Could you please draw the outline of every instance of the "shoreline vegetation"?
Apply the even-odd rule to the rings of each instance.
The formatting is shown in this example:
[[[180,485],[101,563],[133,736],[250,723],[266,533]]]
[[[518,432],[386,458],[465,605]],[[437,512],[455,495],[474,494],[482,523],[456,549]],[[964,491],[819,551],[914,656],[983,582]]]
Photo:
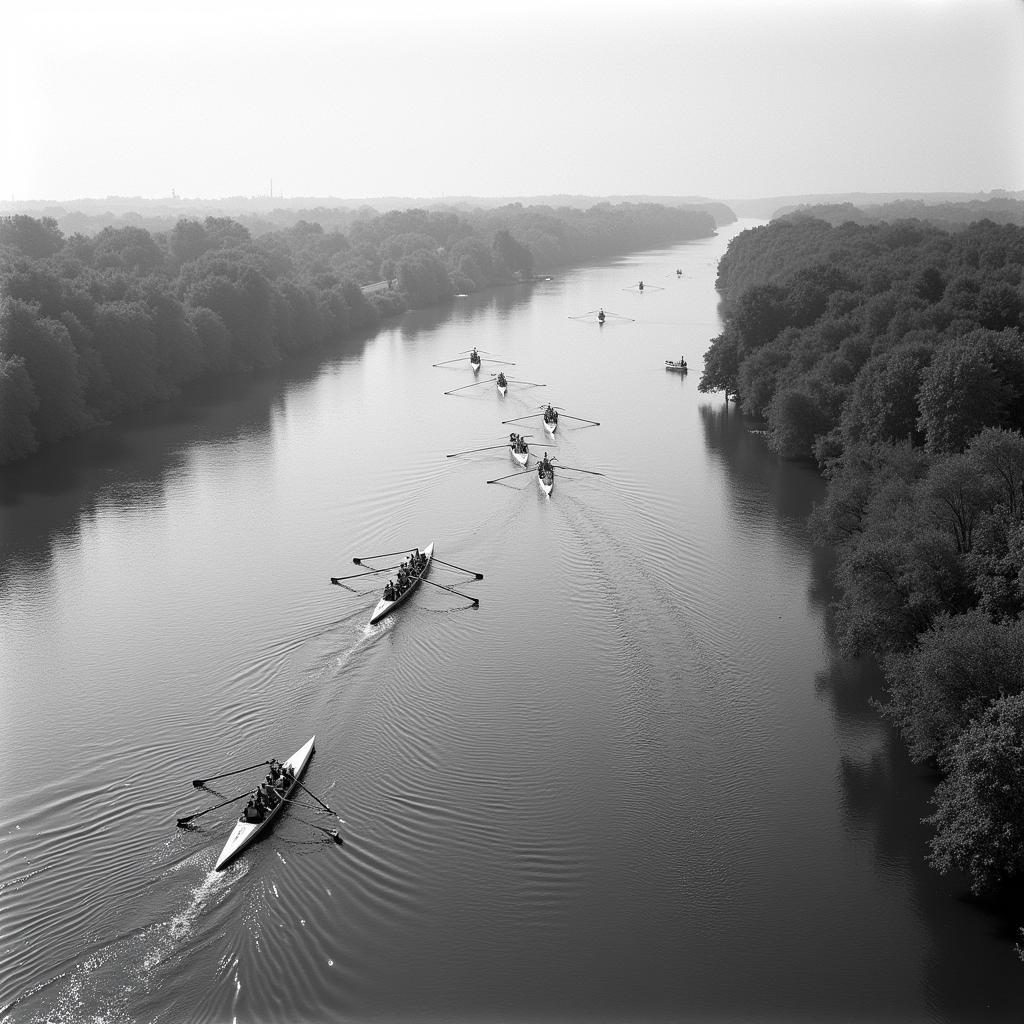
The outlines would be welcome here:
[[[278,364],[296,353],[324,348],[411,308],[423,308],[492,286],[519,283],[563,267],[714,235],[717,219],[705,209],[644,203],[599,203],[586,208],[511,205],[458,212],[416,209],[343,211],[347,229],[295,217],[287,227],[261,222],[259,235],[233,217],[180,218],[162,232],[134,224],[104,227],[93,235],[64,233],[54,217],[0,216],[0,465],[29,458],[42,448],[178,395],[184,385],[209,377],[243,374]]]
[[[830,615],[843,655],[872,655],[884,671],[884,696],[877,708],[900,734],[913,761],[937,772],[927,860],[940,872],[961,872],[975,895],[1008,892],[1024,870],[1024,231],[1024,203],[1009,201],[1001,222],[973,217],[973,208],[916,209],[910,220],[899,206],[852,217],[847,206],[798,210],[735,236],[719,266],[717,285],[724,299],[724,330],[710,343],[699,390],[725,393],[743,412],[764,422],[770,448],[782,457],[814,462],[827,479],[826,497],[810,517],[812,538],[836,551],[838,593]]]

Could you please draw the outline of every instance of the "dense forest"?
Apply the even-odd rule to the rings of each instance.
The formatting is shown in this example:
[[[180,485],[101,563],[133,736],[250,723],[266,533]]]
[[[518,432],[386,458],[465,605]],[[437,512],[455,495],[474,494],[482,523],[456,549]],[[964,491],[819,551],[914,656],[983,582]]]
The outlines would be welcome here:
[[[938,771],[929,855],[935,869],[964,871],[974,892],[992,891],[1024,869],[1024,336],[1024,227],[981,220],[956,231],[916,219],[865,225],[796,215],[744,232],[734,239],[720,265],[718,282],[725,301],[724,329],[707,352],[700,389],[734,395],[743,411],[764,421],[772,448],[785,457],[817,461],[828,481],[827,497],[811,516],[815,539],[836,549],[840,596],[833,609],[836,632],[845,653],[875,655],[884,669],[885,695],[879,709],[904,738],[912,759]]]
[[[139,226],[108,227],[91,236],[63,233],[52,218],[0,217],[0,464],[25,458],[44,446],[177,394],[183,385],[209,375],[246,372],[275,364],[291,354],[337,341],[406,309],[427,306],[493,285],[521,281],[556,267],[714,234],[715,221],[707,212],[647,204],[600,204],[586,209],[510,206],[464,214],[410,210],[354,217],[346,232],[307,220],[256,237],[240,222],[224,217],[178,220],[169,231],[153,233]]]

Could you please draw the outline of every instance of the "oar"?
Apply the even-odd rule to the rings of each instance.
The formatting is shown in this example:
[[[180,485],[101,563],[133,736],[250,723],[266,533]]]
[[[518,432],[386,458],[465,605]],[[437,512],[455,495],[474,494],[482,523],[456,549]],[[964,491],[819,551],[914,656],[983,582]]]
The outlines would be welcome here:
[[[599,421],[588,420],[580,417],[572,416],[568,414],[562,413],[560,418],[565,418],[572,419],[588,423],[592,425],[600,425]]]
[[[446,458],[456,457],[460,455],[474,453],[489,450],[493,450],[501,448],[506,448],[509,446],[507,442],[505,444],[490,446],[453,453],[446,455]]]
[[[255,790],[249,790],[245,792],[195,814],[177,819],[177,826],[184,826],[196,818],[202,816],[228,804],[232,803],[251,795]]]
[[[262,761],[256,764],[218,775],[212,776],[206,779],[193,779],[192,783],[194,787],[199,788],[205,786],[206,782],[226,777],[266,765],[270,764],[270,761]]]
[[[504,424],[508,424],[518,422],[530,418],[534,418],[541,414],[531,414],[519,417],[503,421],[501,422]]]
[[[515,379],[508,379],[508,383],[518,383],[534,387],[538,387],[547,386],[545,383],[531,382]]]
[[[379,573],[388,571],[396,568],[402,563],[397,563],[394,565],[370,570],[357,574],[352,574],[347,576],[337,577],[331,577],[331,584],[340,584],[341,581],[354,578],[358,578]]]
[[[479,599],[473,597],[460,592],[449,586],[438,584],[426,579],[420,581],[447,591],[472,602],[474,606],[479,606]]]
[[[476,382],[466,385],[444,392],[444,395],[450,395],[458,391],[490,383],[490,381],[476,381]]]
[[[569,470],[597,475],[605,476],[606,474],[596,471],[591,471],[574,467],[570,467],[560,463],[558,468],[562,469]]]
[[[326,810],[337,817],[339,815],[329,807],[314,794],[305,787],[300,780],[296,778],[295,780],[296,784],[321,805]]]
[[[318,830],[326,834],[338,845],[343,845],[343,840],[337,830],[331,830],[300,819],[301,823]]]
[[[352,561],[356,564],[362,564],[362,560],[371,558],[386,557],[398,554],[405,554],[416,549],[403,549],[395,552],[380,553],[370,556],[353,557]]]
[[[434,367],[438,367],[452,363],[459,362],[457,363],[461,363],[464,361],[460,358],[458,359],[454,359],[443,361],[438,363],[432,364]]]
[[[481,580],[484,578],[483,574],[477,573],[472,570],[449,563],[443,561],[435,557],[433,560],[438,563],[473,575],[476,579]]]
[[[518,472],[490,480],[487,480],[486,483],[490,484],[521,475],[525,475],[529,473],[535,473],[536,469],[526,469]]]

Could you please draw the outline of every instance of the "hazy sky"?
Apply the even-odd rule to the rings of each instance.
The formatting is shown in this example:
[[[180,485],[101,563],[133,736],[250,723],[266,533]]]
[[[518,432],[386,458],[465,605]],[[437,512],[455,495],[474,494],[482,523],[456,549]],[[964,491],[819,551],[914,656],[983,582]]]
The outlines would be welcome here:
[[[803,193],[1024,189],[1024,3],[1017,0],[528,0],[2,0],[4,126],[0,148],[0,199],[62,199],[115,195],[204,197],[270,194],[325,197],[667,194],[735,198]]]

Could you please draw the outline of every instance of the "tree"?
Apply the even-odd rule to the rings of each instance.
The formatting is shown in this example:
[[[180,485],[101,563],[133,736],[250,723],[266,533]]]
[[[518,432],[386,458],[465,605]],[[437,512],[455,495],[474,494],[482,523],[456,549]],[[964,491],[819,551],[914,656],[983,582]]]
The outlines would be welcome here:
[[[0,217],[0,246],[7,245],[11,246],[27,257],[34,259],[55,255],[62,248],[64,239],[55,219],[47,217],[37,219],[23,215]]]
[[[17,299],[0,299],[0,354],[9,358],[20,357],[39,403],[32,414],[32,423],[40,442],[49,443],[78,432],[88,421],[78,370],[78,358],[66,328],[59,321],[42,316],[36,306]]]
[[[23,358],[19,356],[9,357],[0,352],[0,465],[19,459],[35,451],[38,446],[37,435],[31,419],[39,404]]]
[[[967,873],[972,891],[978,894],[994,888],[1002,881],[1018,875],[1024,866],[1024,692],[998,699],[964,731],[947,758],[948,773],[936,789],[933,800],[936,811],[924,821],[936,828],[931,842],[929,861],[941,874],[956,868]]]
[[[913,760],[942,759],[971,721],[979,717],[993,701],[1024,690],[1024,635],[1020,622],[994,624],[983,611],[973,610],[961,615],[940,614],[911,650],[888,657],[885,669],[889,695],[883,711],[903,735]]]
[[[501,229],[494,234],[493,247],[496,262],[503,265],[513,274],[529,277],[533,272],[533,257],[529,250],[515,239],[507,229]]]
[[[853,382],[841,419],[844,442],[848,445],[864,442],[871,444],[882,442],[889,443],[910,438],[914,444],[923,444],[924,436],[918,427],[920,412],[917,399],[923,371],[931,359],[934,344],[922,339],[909,342],[871,357],[860,370]]]
[[[1024,350],[1016,331],[995,332],[978,330],[967,336],[944,343],[936,352],[930,365],[923,370],[919,401],[921,411],[919,427],[925,432],[929,451],[961,451],[972,438],[986,426],[1016,426],[1024,412],[1024,386],[1018,382],[1024,378]]]

